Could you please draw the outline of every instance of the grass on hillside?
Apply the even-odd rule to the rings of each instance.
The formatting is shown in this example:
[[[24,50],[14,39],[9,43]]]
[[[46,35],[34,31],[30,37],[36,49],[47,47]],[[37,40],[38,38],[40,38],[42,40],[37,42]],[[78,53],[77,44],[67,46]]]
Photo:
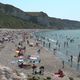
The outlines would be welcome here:
[[[35,24],[29,21],[26,21],[17,17],[12,16],[10,15],[0,14],[0,28],[12,28],[19,29],[17,28],[23,29],[21,28],[30,29],[37,29],[40,28],[38,29],[46,28],[37,24]]]

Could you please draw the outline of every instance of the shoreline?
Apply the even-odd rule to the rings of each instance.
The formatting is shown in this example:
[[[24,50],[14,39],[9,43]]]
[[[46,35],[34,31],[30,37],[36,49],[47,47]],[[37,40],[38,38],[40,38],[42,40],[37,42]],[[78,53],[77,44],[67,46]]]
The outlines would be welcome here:
[[[77,70],[75,69],[77,68],[71,67],[70,67],[69,63],[68,66],[65,62],[65,68],[63,69],[65,72],[66,68],[67,65],[68,69],[66,70],[71,71],[70,70],[74,73],[76,74],[76,70],[77,71],[77,76],[79,74],[80,76],[79,72],[80,74],[80,71]],[[53,54],[53,52],[47,48],[46,47],[42,47],[45,49],[50,53]],[[61,61],[62,61],[59,56],[55,55],[54,56],[58,58],[59,61],[60,59],[60,64],[62,64]],[[42,43],[41,46],[43,46]],[[49,51],[50,51],[51,52],[49,52]]]
[[[52,45],[51,45],[50,49],[48,48],[49,47],[49,44],[48,47],[46,46],[50,42],[50,45],[52,43],[48,37],[47,38],[45,36],[43,36],[44,37],[44,39],[42,39],[40,34],[36,36],[38,36],[37,39],[40,39],[42,43],[43,46],[43,42],[45,42],[45,48],[46,48],[52,52],[54,51],[52,50]],[[57,55],[62,61],[63,59],[69,59],[69,58],[71,54],[69,55],[69,53],[66,58],[66,54],[63,54],[63,52],[61,52],[61,51],[57,50]],[[73,55],[74,58],[73,59],[73,67],[76,69],[77,69],[77,56],[76,57]],[[70,62],[69,61],[64,60],[67,64],[70,65]],[[57,47],[57,45],[54,44]],[[46,40],[48,39],[49,41]],[[57,41],[56,39],[55,41]],[[54,49],[54,46],[53,46]],[[80,68],[79,71],[80,71]],[[53,40],[51,39],[51,40]],[[41,32],[40,32],[41,33]],[[47,43],[46,42],[47,42]],[[62,56],[63,56],[63,57]],[[80,64],[79,64],[80,65]],[[79,67],[80,67],[80,66]]]
[[[75,80],[78,80],[76,79],[78,75],[80,75],[80,73],[76,72],[76,69],[75,71],[72,67],[72,69],[67,65],[65,63],[65,66],[63,70],[62,67],[62,63],[60,59],[58,59],[60,58],[54,55],[53,54],[51,51],[47,50],[43,47],[41,50],[40,56],[41,58],[41,62],[38,66],[44,65],[45,69],[45,73],[44,76],[50,76],[48,75],[53,76],[51,75],[59,70],[57,69],[60,69],[61,68],[64,72],[67,77],[73,76],[71,77],[75,78]],[[26,74],[28,74],[28,71],[31,75],[31,68],[30,70],[20,69],[16,66],[16,64],[13,66],[10,62],[10,60],[16,59],[14,57],[15,50],[15,46],[12,42],[11,45],[9,42],[4,49],[3,51],[2,49],[1,56],[0,58],[4,58],[5,59],[1,59],[0,62],[1,62],[5,65],[7,66],[8,64],[8,67],[13,68],[14,70],[14,68],[18,70],[19,72],[23,72],[22,71]],[[30,54],[35,54],[37,50],[39,47],[29,47],[27,44],[26,46],[27,50],[26,49],[26,54],[27,56],[30,52]],[[32,38],[32,39],[28,41],[32,42],[33,41],[35,45],[36,41]],[[31,34],[31,30],[29,33]],[[64,79],[62,80],[66,80],[68,79]],[[23,29],[22,33],[24,31]],[[35,29],[34,32],[36,32]],[[8,60],[6,60],[7,57]],[[33,29],[32,32],[33,34]],[[6,56],[5,54],[6,51]]]

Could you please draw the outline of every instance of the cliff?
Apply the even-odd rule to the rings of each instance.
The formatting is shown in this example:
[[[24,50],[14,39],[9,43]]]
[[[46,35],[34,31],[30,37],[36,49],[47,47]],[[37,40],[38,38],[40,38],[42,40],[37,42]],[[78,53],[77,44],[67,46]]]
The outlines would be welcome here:
[[[61,19],[56,18],[52,17],[49,17],[46,13],[42,12],[25,12],[13,6],[8,4],[4,4],[0,3],[0,28],[24,28],[28,29],[26,28],[30,29],[34,28],[34,29],[38,28],[36,29],[80,29],[80,22],[78,21],[71,20]]]

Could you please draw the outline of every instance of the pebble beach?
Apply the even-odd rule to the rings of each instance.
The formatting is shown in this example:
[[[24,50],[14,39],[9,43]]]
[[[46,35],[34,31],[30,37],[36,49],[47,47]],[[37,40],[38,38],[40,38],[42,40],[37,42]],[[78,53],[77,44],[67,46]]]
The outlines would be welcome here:
[[[12,37],[13,40],[11,41],[6,41],[0,45],[4,47],[0,47],[1,48],[0,51],[0,64],[8,67],[12,69],[16,69],[18,72],[22,72],[27,75],[31,75],[32,74],[32,70],[31,68],[27,69],[28,68],[24,69],[22,67],[22,69],[17,66],[16,60],[18,60],[14,57],[16,54],[16,47],[19,41],[22,40],[23,40],[23,35],[24,31],[26,34],[27,32],[26,37],[28,36],[28,39],[30,43],[33,43],[33,47],[30,47],[27,43],[27,38],[25,38],[25,42],[24,40],[23,45],[27,46],[26,47],[26,50],[24,54],[26,58],[27,55],[33,55],[37,54],[37,50],[39,49],[41,50],[39,55],[41,59],[41,62],[39,64],[35,64],[38,66],[36,67],[44,66],[44,75],[43,75],[44,77],[49,76],[53,79],[51,80],[56,80],[54,77],[54,73],[58,71],[58,69],[60,69],[64,72],[65,76],[62,78],[57,79],[60,80],[70,80],[69,77],[73,77],[74,80],[80,80],[80,72],[72,67],[71,67],[68,65],[64,63],[64,68],[62,68],[63,64],[62,66],[62,62],[57,55],[54,55],[54,53],[44,47],[40,44],[38,46],[34,46],[36,45],[36,41],[33,34],[32,36],[33,36],[31,39],[30,36],[33,32],[37,32],[42,30],[37,30],[33,29],[29,30],[31,29],[23,30],[12,30],[14,29],[10,30],[12,29],[6,30],[8,29],[2,29],[0,33],[0,38],[4,37],[1,35],[5,35],[6,38],[6,35],[4,34],[8,33],[7,35]],[[42,31],[44,31],[43,29]]]

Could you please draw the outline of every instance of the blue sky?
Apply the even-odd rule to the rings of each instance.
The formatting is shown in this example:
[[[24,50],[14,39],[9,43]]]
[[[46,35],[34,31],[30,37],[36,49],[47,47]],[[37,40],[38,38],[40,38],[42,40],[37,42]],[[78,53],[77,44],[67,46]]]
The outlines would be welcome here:
[[[80,0],[0,0],[1,3],[10,4],[15,6],[26,12],[36,12],[34,11],[38,12],[42,11],[46,13],[51,17],[53,17],[65,19],[76,20],[80,21]]]

